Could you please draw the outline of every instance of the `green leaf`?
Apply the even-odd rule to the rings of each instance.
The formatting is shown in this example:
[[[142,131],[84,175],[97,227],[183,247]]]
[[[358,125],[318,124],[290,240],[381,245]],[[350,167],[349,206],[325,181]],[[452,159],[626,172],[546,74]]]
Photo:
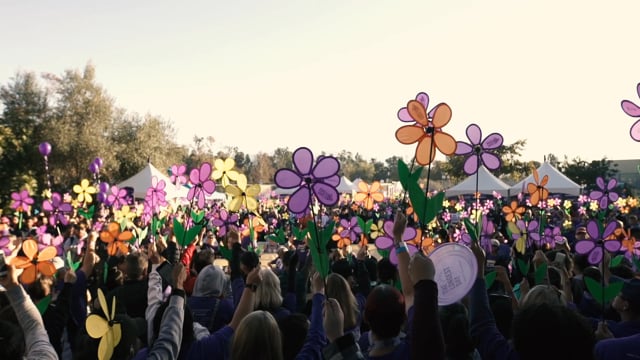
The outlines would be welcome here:
[[[139,237],[141,241],[145,239],[147,237],[149,229],[149,227],[146,227],[140,231],[139,232]]]
[[[603,284],[590,277],[584,277],[587,288],[595,300],[600,304],[607,303],[612,300],[619,294],[625,282],[621,281],[612,282],[607,286],[603,288]]]
[[[66,258],[68,265],[68,267],[74,271],[75,272],[79,268],[82,261],[80,261],[74,262],[72,256],[73,258],[71,251],[67,251],[67,255]]]
[[[220,246],[219,249],[223,257],[229,261],[231,261],[232,255],[232,250],[224,246]]]
[[[379,249],[377,250],[380,255],[384,258],[388,259],[390,254],[390,250],[385,250]]]
[[[473,223],[470,219],[471,218],[464,218],[463,221],[464,224],[466,229],[470,236],[473,241],[476,242],[478,241],[477,230],[477,225]]]
[[[366,235],[369,235],[371,231],[371,227],[373,223],[373,219],[369,219],[365,224],[363,231]]]
[[[300,229],[296,227],[294,227],[293,230],[294,235],[297,241],[304,241],[306,237],[309,230],[307,229]]]
[[[492,286],[496,279],[497,273],[496,271],[492,271],[486,274],[485,275],[486,289],[488,289]]]
[[[521,274],[525,277],[526,277],[529,272],[530,267],[530,263],[528,262],[526,262],[521,259],[517,259],[517,264]]]
[[[323,279],[326,279],[329,269],[329,262],[327,250],[326,245],[323,240],[324,236],[318,230],[315,223],[309,220],[307,228],[309,231],[310,236],[309,243],[310,250],[312,257],[313,262],[316,269]],[[333,224],[330,226],[333,227]]]
[[[200,232],[202,228],[202,225],[194,225],[194,226],[190,228],[182,238],[177,238],[178,243],[183,247],[185,247],[192,243],[195,238]]]
[[[93,217],[95,209],[95,207],[96,206],[92,205],[86,210],[84,210],[84,208],[79,209],[78,212],[78,213],[86,219],[90,221]]]
[[[183,241],[184,241],[185,231],[183,224],[176,218],[174,218],[173,223],[173,233],[175,236],[179,244]]]
[[[191,217],[194,223],[199,224],[200,224],[203,219],[204,219],[205,213],[204,211],[197,211],[191,210]]]
[[[283,229],[278,228],[274,230],[274,233],[267,235],[266,238],[268,240],[273,241],[279,244],[284,244],[286,241],[286,237]]]
[[[363,233],[364,233],[365,229],[365,223],[363,219],[359,216],[357,216],[357,222],[358,226]]]
[[[418,166],[415,171],[411,172],[407,166],[402,159],[398,159],[398,171],[399,179],[404,190],[408,192],[409,190],[409,186],[412,182],[417,184],[417,182],[421,175],[423,168],[422,166]]]
[[[420,187],[417,182],[415,183],[410,183],[408,192],[414,211],[418,216],[422,224],[429,224],[442,209],[445,192],[440,192],[430,198],[428,198]]]
[[[619,255],[617,256],[616,256],[612,259],[611,260],[609,267],[612,268],[619,266],[624,258],[624,255]]]
[[[542,263],[535,271],[535,283],[536,285],[543,284],[544,281],[547,276],[547,271],[548,267],[547,263]]]
[[[122,218],[120,221],[119,226],[120,224],[120,231],[125,231],[127,228],[128,222],[126,218]]]
[[[48,295],[40,300],[36,305],[37,308],[41,316],[42,315],[47,311],[45,310],[47,310],[52,299],[51,300],[51,295]]]

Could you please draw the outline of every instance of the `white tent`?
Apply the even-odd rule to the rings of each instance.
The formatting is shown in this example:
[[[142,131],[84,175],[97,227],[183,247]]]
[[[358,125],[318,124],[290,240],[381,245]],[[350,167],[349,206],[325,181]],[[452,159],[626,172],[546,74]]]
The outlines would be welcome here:
[[[540,181],[545,175],[549,175],[549,179],[546,187],[550,193],[558,193],[576,196],[580,195],[581,189],[580,185],[574,182],[546,161],[537,170]],[[516,195],[524,190],[526,193],[526,187],[528,183],[534,183],[533,173],[528,177],[512,186],[510,189],[510,195]]]
[[[170,178],[164,174],[150,163],[147,163],[147,166],[130,178],[118,184],[118,188],[129,187],[134,189],[133,194],[135,198],[144,198],[146,195],[147,189],[152,186],[152,181],[155,176],[159,180],[164,180],[166,185],[165,190],[167,194],[166,198],[171,200],[178,198],[185,198],[189,190],[185,187],[176,188],[174,184],[172,184]]]
[[[484,166],[480,166],[477,173],[478,179],[478,187],[477,191],[483,194],[492,194],[494,191],[504,196],[508,196],[509,192],[509,186],[491,173]],[[476,174],[466,177],[466,179],[445,191],[446,197],[468,194],[473,195],[476,191]]]
[[[338,192],[343,193],[350,193],[353,191],[357,190],[357,186],[352,182],[345,176],[340,177],[340,183],[337,188]]]

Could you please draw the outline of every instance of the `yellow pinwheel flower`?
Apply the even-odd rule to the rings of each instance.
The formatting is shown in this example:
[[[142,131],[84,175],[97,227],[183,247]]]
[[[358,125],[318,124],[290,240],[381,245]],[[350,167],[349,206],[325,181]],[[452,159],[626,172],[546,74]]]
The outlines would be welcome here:
[[[104,295],[101,289],[98,289],[98,299],[102,310],[105,315],[106,319],[96,314],[92,314],[87,317],[85,324],[87,332],[91,337],[96,339],[100,338],[100,341],[98,349],[98,360],[108,360],[112,357],[114,349],[120,342],[122,333],[121,330],[121,324],[114,322],[116,303],[116,298],[114,297],[111,305],[111,312],[110,312]]]
[[[88,179],[82,179],[80,183],[73,186],[73,191],[77,194],[77,201],[80,203],[85,203],[89,204],[93,201],[92,194],[96,194],[97,190],[94,186],[91,185]]]
[[[384,220],[381,219],[376,222],[372,223],[370,232],[370,236],[372,240],[374,240],[379,237],[383,236],[385,234],[384,229]]]
[[[570,209],[572,206],[572,201],[568,200],[564,200],[563,205],[564,208],[566,209]]]
[[[599,207],[599,205],[598,201],[595,200],[591,200],[589,204],[589,209],[592,211],[598,211]]]
[[[221,184],[225,189],[230,183],[230,181],[238,181],[239,176],[239,172],[233,169],[235,165],[235,161],[231,158],[228,158],[224,160],[220,159],[216,159],[214,163],[214,170],[212,174],[213,180],[221,180]]]
[[[627,200],[627,202],[628,206],[633,208],[638,207],[638,202],[637,198],[631,197],[630,196]]]
[[[247,177],[243,174],[239,174],[237,177],[237,185],[228,185],[224,188],[226,193],[232,196],[232,198],[227,206],[228,210],[233,211],[237,211],[242,207],[243,203],[250,212],[256,210],[258,206],[258,202],[256,198],[260,192],[260,186],[256,184],[247,186]]]
[[[132,221],[138,216],[135,210],[133,212],[131,209],[129,205],[124,205],[118,210],[114,210],[114,220],[119,223],[124,219],[125,219],[127,224],[127,228],[134,227],[135,225]]]

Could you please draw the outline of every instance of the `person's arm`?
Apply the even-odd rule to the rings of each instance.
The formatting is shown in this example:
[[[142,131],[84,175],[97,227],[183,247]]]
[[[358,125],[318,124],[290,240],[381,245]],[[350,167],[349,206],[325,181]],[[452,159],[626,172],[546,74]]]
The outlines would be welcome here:
[[[309,332],[302,348],[298,354],[297,359],[322,359],[322,347],[326,344],[327,340],[324,334],[324,327],[322,323],[322,309],[324,306],[324,281],[319,273],[315,273],[311,281],[313,288],[313,297],[311,301],[311,323],[309,326]]]
[[[519,305],[519,301],[514,292],[513,287],[510,280],[505,267],[497,265],[499,266],[495,266],[496,276],[496,280],[502,283],[504,289],[506,293],[511,299],[512,307],[514,311],[518,309]]]
[[[161,263],[164,259],[160,256],[156,250],[155,244],[151,243],[149,247],[149,258],[152,264],[151,267],[151,271],[148,276],[147,303],[147,307],[145,311],[145,317],[147,324],[147,342],[150,347],[153,342],[153,322],[158,308],[160,307],[164,300],[164,294],[162,286],[162,278],[157,271],[157,267],[161,265]]]
[[[369,273],[365,263],[368,250],[367,245],[361,247],[356,256],[356,271],[358,287],[358,292],[362,294],[366,298],[369,294],[371,286],[371,282]]]
[[[477,243],[473,243],[471,248],[476,258],[478,266],[477,278],[469,294],[470,335],[476,340],[476,348],[483,359],[518,359],[519,357],[508,341],[498,330],[490,308],[488,296],[484,279],[485,257],[484,253]]]
[[[0,279],[0,284],[7,290],[6,294],[15,313],[18,321],[23,331],[25,340],[25,359],[58,359],[58,355],[50,342],[41,317],[35,305],[19,283],[17,271],[13,265],[7,265],[7,275]]]
[[[331,298],[325,302],[324,311],[324,317],[323,324],[326,336],[330,343],[322,351],[325,360],[361,360],[365,359],[351,331],[345,335],[343,330],[344,324],[344,316],[339,303],[336,299]]]
[[[158,338],[154,343],[148,355],[147,359],[177,359],[180,349],[182,341],[185,306],[185,297],[186,295],[182,286],[186,277],[186,272],[184,266],[180,263],[173,266],[173,290],[169,301],[169,305],[165,310],[163,315]]]
[[[414,285],[414,311],[410,345],[412,359],[445,359],[445,344],[440,322],[439,318],[438,299],[438,287],[434,280],[435,274],[435,267],[431,259],[425,256],[420,253],[416,253],[411,260],[410,275]]]
[[[409,267],[410,257],[405,243],[402,238],[404,232],[406,228],[407,220],[405,215],[400,211],[398,211],[395,218],[393,230],[393,234],[395,249],[398,259],[398,272],[401,283],[402,291],[405,301],[405,306],[406,312],[413,305],[414,299],[414,293],[413,284],[409,275]]]

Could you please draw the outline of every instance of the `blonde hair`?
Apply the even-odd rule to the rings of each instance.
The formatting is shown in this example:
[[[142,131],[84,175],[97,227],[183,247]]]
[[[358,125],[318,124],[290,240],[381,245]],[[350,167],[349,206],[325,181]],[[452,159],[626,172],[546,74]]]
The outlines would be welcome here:
[[[357,301],[346,279],[338,273],[331,273],[326,280],[326,298],[335,298],[339,303],[344,314],[344,329],[350,329],[358,325],[358,320],[359,310]]]
[[[282,306],[283,298],[281,294],[280,281],[276,274],[269,268],[261,268],[260,272],[262,280],[256,291],[254,298],[254,309],[269,310],[274,310]]]
[[[530,290],[522,300],[521,307],[543,304],[553,305],[566,306],[566,303],[563,297],[561,292],[552,285],[537,285],[530,289]]]
[[[230,359],[243,359],[282,360],[283,356],[282,344],[280,331],[277,323],[274,317],[268,311],[254,311],[245,317],[240,323],[232,339]]]

